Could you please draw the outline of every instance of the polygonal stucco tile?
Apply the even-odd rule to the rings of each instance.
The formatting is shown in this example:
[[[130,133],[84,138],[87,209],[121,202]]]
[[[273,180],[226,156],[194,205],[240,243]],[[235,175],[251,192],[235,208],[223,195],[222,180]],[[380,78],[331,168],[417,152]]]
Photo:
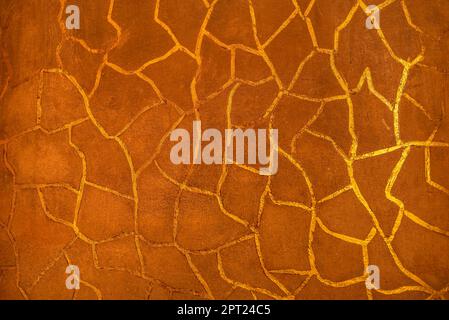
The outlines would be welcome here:
[[[311,124],[310,128],[313,130],[328,136],[348,155],[352,144],[352,138],[349,131],[349,108],[346,100],[337,100],[325,104],[322,111],[317,119]]]
[[[187,47],[190,51],[194,52],[197,42],[197,38],[207,10],[204,4],[201,0],[164,0],[160,1],[158,18],[169,27],[183,46]]]
[[[190,266],[185,255],[180,252],[175,246],[154,247],[142,242],[141,248],[145,267],[145,275],[158,280],[173,288],[193,290],[199,292],[203,292],[204,289],[198,280]]]
[[[94,289],[86,285],[82,285],[84,286],[80,286],[80,289],[75,291],[73,295],[73,300],[81,300],[85,301],[86,300],[99,300],[99,296],[97,294],[94,290]]]
[[[74,218],[76,208],[77,200],[77,193],[71,190],[61,187],[55,187],[51,186],[53,187],[41,188],[41,190],[46,207],[49,213],[56,218],[61,219],[67,222],[72,223]]]
[[[203,278],[205,280],[215,299],[225,299],[226,295],[231,289],[232,285],[224,280],[221,276],[219,272],[218,267],[217,255],[214,253],[210,254],[204,255],[191,255],[192,262],[196,267]]]
[[[158,285],[154,284],[151,288],[151,290],[148,300],[170,300],[171,296],[171,292],[168,289],[168,288]]]
[[[345,161],[337,152],[330,142],[307,133],[305,133],[296,140],[296,151],[294,155],[295,159],[300,163],[308,176],[312,184],[314,193],[318,200],[333,193],[343,188],[349,184],[349,178]],[[320,157],[317,159],[317,154]]]
[[[133,164],[136,170],[140,168],[144,163],[146,161],[152,158],[158,147],[170,131],[171,127],[181,118],[181,116],[172,104],[158,104],[145,112],[135,121],[132,124],[120,137],[125,143],[133,161]]]
[[[16,269],[11,269],[7,268],[9,269],[0,270],[0,300],[20,300],[24,299],[24,297],[19,289],[17,285],[17,274]]]
[[[233,97],[231,111],[231,120],[232,124],[238,126],[249,125],[262,118],[262,117],[273,102],[278,93],[278,88],[275,81],[271,81],[255,86],[243,84],[237,89]]]
[[[222,165],[214,165],[193,166],[193,167],[188,177],[187,184],[189,186],[198,188],[202,190],[206,190],[212,192],[216,192],[217,186],[219,181],[222,174]]]
[[[113,26],[109,22],[107,18],[110,5],[110,0],[99,0],[95,1],[87,0],[74,0],[67,4],[78,6],[80,11],[80,29],[72,29],[67,31],[69,35],[78,39],[84,40],[89,47],[102,50],[105,50],[111,47],[117,39],[116,31]],[[61,22],[65,24],[67,14],[63,14]]]
[[[332,49],[334,48],[334,34],[336,29],[345,19],[353,6],[358,2],[355,0],[344,1],[324,0],[314,1],[314,4],[308,16],[311,20],[313,25],[319,48]],[[332,14],[328,13],[332,12]]]
[[[310,0],[296,0],[296,1],[298,4],[300,8],[302,13],[305,13],[306,10],[312,1]]]
[[[273,280],[269,278],[262,267],[260,257],[255,243],[255,239],[250,239],[239,242],[220,251],[220,259],[221,265],[219,266],[223,271],[225,276],[232,281],[237,281],[238,283],[242,283],[251,287],[267,290],[272,294],[282,295],[286,294]]]
[[[380,12],[380,26],[385,37],[394,53],[400,58],[406,61],[412,61],[422,52],[420,37],[420,33],[411,27],[408,23],[400,2],[393,2],[392,4],[384,8]]]
[[[65,273],[68,263],[64,256],[61,255],[41,276],[35,286],[29,290],[29,298],[33,300],[37,299],[50,300],[68,300],[72,299],[75,290],[71,290],[66,287],[66,280],[69,275]]]
[[[449,158],[449,148],[430,148],[430,175],[432,180],[445,188],[449,191],[449,178],[448,180],[449,164],[448,160]]]
[[[447,144],[449,141],[449,115],[446,114],[446,112],[443,119],[439,124],[439,126],[437,131],[435,135],[434,141],[446,142]]]
[[[238,287],[232,291],[226,299],[229,300],[254,300],[254,297],[251,291]]]
[[[449,34],[445,32],[442,37],[437,40],[428,36],[422,36],[423,47],[425,47],[425,53],[424,58],[422,61],[423,64],[435,69],[440,72],[448,76],[449,68],[447,61],[447,54],[446,54],[449,50]]]
[[[265,49],[267,54],[274,66],[278,75],[284,86],[288,86],[300,64],[312,50],[312,44],[306,24],[298,15],[271,41]]]
[[[231,74],[231,53],[229,49],[219,46],[208,37],[206,35],[203,39],[200,53],[201,59],[200,71],[197,80],[196,88],[199,98],[202,99],[217,91],[230,79]]]
[[[0,190],[0,222],[5,225],[7,224],[11,209],[13,199],[14,187],[14,182],[12,174],[6,165],[5,160],[6,155],[5,153],[5,149],[2,145],[0,148],[0,184],[2,187]]]
[[[429,293],[424,292],[420,291],[406,291],[401,293],[395,294],[383,294],[377,291],[373,291],[373,300],[408,300],[406,301],[415,300],[425,300],[429,297]]]
[[[333,287],[320,282],[315,276],[308,281],[306,285],[299,293],[295,298],[300,300],[307,299],[314,300],[318,299],[331,300],[366,300],[367,298],[365,283],[361,282],[350,285],[343,287]]]
[[[193,104],[190,85],[194,78],[195,77],[198,66],[195,60],[184,52],[178,50],[167,58],[159,62],[150,65],[142,72],[154,81],[164,97],[165,98],[173,102],[185,110],[191,109]]]
[[[85,185],[81,202],[77,226],[82,233],[91,239],[98,241],[108,239],[123,233],[134,231],[134,201],[126,199],[108,192],[97,189],[88,185]]]
[[[252,293],[254,297],[255,300],[276,300],[275,297],[257,291],[253,291]]]
[[[262,56],[237,48],[235,50],[235,66],[236,78],[248,81],[252,81],[254,82],[259,81],[271,76],[271,72],[268,66],[264,60]]]
[[[34,190],[26,190],[17,192],[16,204],[14,216],[11,226],[11,232],[16,242],[16,246],[18,253],[18,262],[20,274],[20,283],[23,287],[27,288],[37,280],[42,271],[48,268],[62,253],[63,248],[75,238],[75,234],[71,228],[53,221],[47,217],[42,208],[37,192]]]
[[[93,114],[103,128],[111,135],[115,135],[121,130],[145,107],[150,106],[159,101],[157,96],[150,84],[135,75],[124,75],[106,66],[102,71],[102,73],[99,86],[91,98],[90,103]]]
[[[286,201],[300,203],[311,207],[311,200],[309,188],[302,172],[289,160],[285,157],[281,155],[279,158],[279,171],[271,177],[270,190],[275,200],[280,201]]]
[[[191,250],[204,250],[217,248],[246,234],[248,231],[245,227],[224,214],[221,210],[215,197],[191,193],[184,190],[179,201],[179,207],[177,231],[177,243],[184,248]]]
[[[366,153],[385,148],[390,147],[395,145],[395,139],[393,117],[393,112],[382,102],[375,97],[369,90],[367,85],[364,85],[360,92],[357,93],[352,96],[354,115],[354,128],[358,141],[358,146],[357,153],[360,154]]]
[[[369,233],[374,226],[369,213],[356,196],[353,190],[351,189],[331,199],[317,205],[316,213],[326,227],[335,232],[356,238],[362,240],[366,239]]]
[[[172,300],[205,300],[205,299],[204,295],[192,294],[194,293],[186,292],[180,292],[174,291],[172,295]]]
[[[449,104],[449,94],[444,90],[449,83],[449,78],[443,74],[431,68],[423,66],[414,66],[411,70],[404,91],[424,107],[425,111],[430,115],[431,119],[439,121],[444,117],[444,113],[443,106]],[[434,85],[438,83],[440,85]]]
[[[148,0],[136,0],[131,2],[126,0],[118,0],[114,2],[112,17],[122,29],[122,33],[117,46],[111,52],[108,60],[128,70],[135,70],[142,66],[146,62],[163,55],[175,45],[167,32],[154,20],[154,16],[156,0],[146,1]]]
[[[251,2],[253,6],[257,28],[257,34],[261,43],[263,43],[268,40],[271,35],[273,35],[280,26],[288,19],[290,15],[294,12],[295,8],[292,2],[288,0],[256,0]]]
[[[149,290],[149,282],[145,279],[131,274],[125,271],[112,270],[110,271],[101,271],[101,275],[97,275],[94,279],[99,281],[98,287],[100,288],[103,299],[108,300],[144,300],[147,298]]]
[[[305,271],[310,269],[308,253],[308,249],[310,222],[310,213],[298,208],[275,205],[271,201],[267,200],[261,215],[260,231],[260,246],[265,265],[268,270],[279,270],[284,269]]]
[[[206,28],[210,32],[219,39],[228,45],[233,44],[242,44],[251,47],[256,47],[253,31],[252,22],[249,8],[248,1],[244,0],[218,0],[214,7]]]
[[[400,136],[402,141],[406,142],[413,141],[426,141],[430,137],[433,132],[438,126],[438,122],[431,119],[424,111],[420,109],[409,100],[405,98],[403,98],[400,105],[399,114]]]
[[[11,70],[10,69],[6,63],[7,56],[4,50],[0,53],[0,97],[7,88],[8,84],[8,80],[11,74]]]
[[[171,300],[185,300],[189,301],[200,300],[206,300],[206,299],[204,295],[205,294],[199,295],[197,293],[193,293],[182,291],[173,290],[173,292],[171,296]]]
[[[61,33],[60,26],[57,22],[57,18],[60,10],[60,1],[54,0],[38,0],[34,1],[11,1],[11,5],[1,4],[5,5],[6,11],[5,19],[2,25],[7,26],[7,32],[4,33],[3,40],[11,67],[14,72],[11,80],[10,85],[14,86],[24,81],[43,68],[50,68],[57,67],[56,49],[61,40]]]
[[[424,32],[421,37],[425,51],[423,64],[434,67],[439,71],[447,74],[448,70],[447,57],[447,53],[449,49],[449,37],[447,31],[449,27],[449,3],[444,0],[438,0],[430,2],[423,0],[412,1],[408,0],[403,2],[409,12],[412,23]]]
[[[138,221],[139,231],[147,240],[155,242],[173,242],[173,228],[176,200],[179,193],[179,188],[160,174],[156,166],[152,164],[142,172],[137,181],[137,188],[139,199],[137,217]]]
[[[198,111],[200,115],[200,119],[202,122],[202,129],[213,128],[217,129],[224,133],[224,130],[228,128],[227,117],[227,111],[229,100],[229,96],[232,88],[227,88],[217,95],[207,100],[201,101],[199,105]]]
[[[6,92],[1,102],[0,115],[0,139],[7,139],[24,131],[33,127],[37,124],[37,108],[38,82],[39,76],[35,76],[27,81],[18,85],[18,86],[13,89],[9,88]]]
[[[115,269],[125,269],[131,272],[140,272],[140,264],[134,234],[133,235],[127,236],[96,244],[95,248],[97,253],[99,267],[103,267]]]
[[[279,146],[285,150],[283,151],[290,151],[292,140],[296,134],[300,132],[304,128],[317,112],[320,105],[319,103],[302,100],[291,96],[284,95],[277,104],[274,111],[273,127],[279,130],[278,138],[279,140]]]
[[[379,5],[383,4],[385,5],[385,0],[370,0],[369,4],[373,4],[377,6],[381,6]]]
[[[393,196],[397,198],[404,203],[405,209],[409,211],[431,225],[445,230],[449,230],[448,208],[449,204],[449,195],[428,184],[426,179],[425,158],[425,152],[424,148],[412,148],[403,165],[396,180],[391,192]]]
[[[380,276],[380,290],[393,290],[405,286],[418,286],[418,284],[403,273],[403,271],[396,263],[384,240],[383,240],[378,233],[370,242],[368,245],[368,259],[369,265],[374,265],[379,268]]]
[[[449,3],[444,0],[436,0],[431,2],[424,0],[404,0],[405,3],[413,23],[417,26],[425,33],[435,38],[438,38],[445,33],[446,33],[449,27]]]
[[[312,244],[312,248],[315,258],[316,267],[321,277],[327,280],[338,282],[349,280],[362,276],[364,274],[364,270],[362,250],[362,246],[352,243],[350,243],[335,237],[327,233],[318,225],[317,225],[314,232]]]
[[[330,56],[323,53],[315,53],[305,64],[292,90],[293,93],[296,93],[317,99],[323,99],[344,94],[343,90],[339,84],[330,66]]]
[[[385,190],[387,186],[389,179],[393,172],[394,168],[399,160],[401,155],[401,150],[392,152],[355,161],[353,165],[354,177],[358,187],[363,197],[366,201],[376,217],[379,224],[385,234],[390,235],[400,209],[391,201],[387,199]]]
[[[84,101],[83,98],[71,81],[65,76],[59,73],[51,73],[43,72],[43,79],[41,101],[41,119],[40,123],[42,127],[48,130],[53,130],[63,126],[66,124],[87,116],[84,105]]]
[[[251,224],[256,222],[258,211],[259,213],[260,199],[265,188],[267,178],[234,165],[228,167],[226,178],[221,188],[221,196],[224,208],[229,212],[247,221]],[[245,197],[241,196],[245,193]]]
[[[439,290],[447,286],[449,279],[449,238],[446,236],[421,227],[406,217],[404,217],[398,230],[392,242],[392,246],[402,264],[406,269],[414,274],[431,286],[434,290]]]
[[[307,275],[294,274],[284,273],[277,273],[271,272],[271,274],[277,278],[290,292],[293,292],[307,279]]]
[[[82,175],[82,165],[81,160],[75,150],[69,145],[67,132],[63,131],[52,134],[47,134],[39,130],[36,130],[14,140],[8,144],[8,160],[11,164],[16,175],[16,183],[29,184],[36,184],[67,183],[77,189]]]
[[[397,90],[402,76],[403,68],[401,64],[393,59],[377,33],[375,29],[371,30],[365,27],[365,21],[367,17],[363,10],[359,8],[356,12],[347,26],[340,31],[338,46],[338,50],[335,56],[335,65],[345,80],[347,81],[350,88],[356,87],[365,69],[368,67],[372,74],[374,86],[388,101],[392,102],[396,97]]]
[[[72,141],[81,151],[85,156],[87,164],[87,180],[94,183],[107,187],[128,195],[132,195],[132,186],[130,166],[123,151],[120,146],[116,141],[104,138],[95,126],[89,122],[85,122],[72,128]]]
[[[60,50],[60,55],[63,67],[70,75],[74,77],[86,94],[90,93],[94,86],[96,79],[97,72],[103,59],[103,55],[100,53],[96,53],[90,52],[79,43],[73,40],[64,41]]]
[[[8,235],[6,229],[2,227],[1,229],[0,227],[0,268],[7,267],[12,267],[16,265],[15,255],[11,240]]]
[[[148,295],[149,281],[133,275],[128,272],[124,271],[101,269],[96,268],[94,263],[92,246],[80,240],[78,240],[66,250],[69,259],[72,265],[78,266],[80,271],[80,278],[81,282],[80,287],[82,288],[88,286],[83,281],[96,288],[103,299],[128,299],[132,300],[139,299],[145,299]]]

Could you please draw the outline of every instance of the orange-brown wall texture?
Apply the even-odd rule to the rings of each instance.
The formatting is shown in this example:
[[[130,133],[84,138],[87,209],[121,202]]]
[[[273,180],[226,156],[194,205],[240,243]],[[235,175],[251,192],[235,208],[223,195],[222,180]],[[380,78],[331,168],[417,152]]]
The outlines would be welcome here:
[[[449,0],[0,0],[0,299],[449,299]],[[184,128],[191,133],[193,120],[200,120],[203,129],[277,129],[279,165],[275,175],[260,175],[256,164],[175,164],[170,160],[172,130]],[[72,17],[71,4],[79,8],[79,29],[69,27]],[[376,267],[380,285],[369,287],[370,267]],[[69,287],[78,281],[80,289]]]

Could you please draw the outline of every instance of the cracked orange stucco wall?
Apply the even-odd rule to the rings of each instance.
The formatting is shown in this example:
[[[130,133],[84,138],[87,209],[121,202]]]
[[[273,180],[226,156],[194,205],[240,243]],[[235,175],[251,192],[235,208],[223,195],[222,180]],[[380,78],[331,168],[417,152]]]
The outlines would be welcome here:
[[[212,0],[1,0],[0,127],[0,299],[449,299],[449,117],[446,111],[449,99],[449,1],[443,0]],[[173,165],[170,161],[170,131],[178,127],[191,130],[192,120],[201,120],[204,128],[277,128],[279,132],[279,172],[272,177],[260,176],[256,167],[241,165]],[[81,29],[67,31],[65,9],[70,3],[80,7]],[[378,265],[381,277],[379,290],[367,290],[365,283],[367,265]],[[365,28],[366,7],[373,4],[380,8],[380,30]],[[80,267],[80,290],[68,290],[65,285],[67,265]]]

